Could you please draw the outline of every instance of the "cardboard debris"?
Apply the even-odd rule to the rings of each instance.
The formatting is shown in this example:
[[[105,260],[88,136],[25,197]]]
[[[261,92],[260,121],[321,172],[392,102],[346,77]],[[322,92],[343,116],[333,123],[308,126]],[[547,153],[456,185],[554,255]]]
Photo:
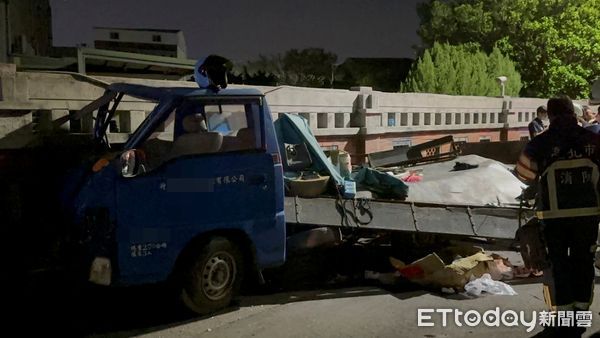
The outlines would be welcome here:
[[[418,284],[433,287],[463,289],[465,284],[470,280],[472,276],[479,277],[485,273],[489,273],[488,262],[493,261],[493,258],[481,252],[479,252],[473,255],[455,260],[452,264],[446,265],[439,256],[435,253],[430,254],[398,270],[406,278]]]
[[[406,264],[400,260],[393,257],[389,257],[390,262],[393,267],[399,271],[406,266]]]
[[[533,276],[540,276],[542,272],[512,265],[508,258],[495,254],[486,254],[482,248],[476,246],[458,245],[445,248],[438,253],[432,253],[407,265],[403,262],[393,257],[389,258],[391,264],[403,277],[421,285],[446,289],[451,288],[458,290],[463,290],[465,285],[470,281],[480,277],[487,273],[496,281]],[[452,262],[447,264],[443,261]]]

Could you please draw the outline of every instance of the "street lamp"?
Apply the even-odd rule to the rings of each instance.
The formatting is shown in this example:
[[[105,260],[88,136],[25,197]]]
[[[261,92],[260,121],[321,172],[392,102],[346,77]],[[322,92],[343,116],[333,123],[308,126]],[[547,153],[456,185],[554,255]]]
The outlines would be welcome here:
[[[335,70],[337,66],[337,65],[332,63],[331,66],[331,75],[330,84],[330,88],[333,88],[334,78],[335,74]]]
[[[497,82],[500,84],[501,88],[501,96],[504,97],[505,95],[505,82],[507,81],[507,77],[505,76],[500,76],[496,78]]]
[[[337,67],[344,63],[343,61],[339,61],[341,62],[333,63],[331,65],[331,72],[330,87],[333,88],[334,88],[335,74],[335,70],[336,72]]]

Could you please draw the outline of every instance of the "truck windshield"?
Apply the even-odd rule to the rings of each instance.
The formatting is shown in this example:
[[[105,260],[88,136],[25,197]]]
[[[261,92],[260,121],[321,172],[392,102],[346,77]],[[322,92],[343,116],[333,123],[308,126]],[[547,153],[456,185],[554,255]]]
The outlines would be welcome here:
[[[141,127],[146,130],[138,130],[132,137],[138,137],[142,140],[131,146],[144,151],[147,161],[147,171],[156,168],[165,162],[182,156],[247,151],[256,151],[262,149],[260,121],[262,102],[260,97],[247,98],[229,97],[221,99],[197,97],[182,99],[162,109],[160,104]]]

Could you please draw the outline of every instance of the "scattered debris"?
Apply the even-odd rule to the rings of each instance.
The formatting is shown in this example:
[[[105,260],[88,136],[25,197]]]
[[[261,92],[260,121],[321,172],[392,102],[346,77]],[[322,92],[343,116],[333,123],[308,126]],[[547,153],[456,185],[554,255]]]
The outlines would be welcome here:
[[[473,169],[478,167],[478,165],[476,163],[475,165],[457,161],[454,166],[452,170],[453,171],[457,171]]]
[[[465,291],[468,295],[473,296],[479,297],[483,292],[495,295],[517,295],[517,294],[512,287],[505,283],[500,281],[496,281],[491,278],[490,274],[486,273],[481,276],[481,277],[473,279],[464,286]]]
[[[452,288],[450,288],[442,287],[441,290],[442,293],[449,294],[453,294],[457,292]]]
[[[422,170],[409,170],[409,171],[403,174],[398,176],[402,181],[411,183],[420,182],[424,179],[423,178]]]
[[[492,279],[497,280],[510,280],[514,278],[514,269],[512,265],[507,258],[500,256],[496,254],[492,254],[493,261],[489,265],[489,269]]]
[[[389,258],[390,263],[399,273],[403,277],[417,284],[441,289],[443,293],[453,293],[466,290],[468,283],[476,283],[469,286],[472,290],[481,290],[472,292],[479,293],[484,291],[490,293],[504,292],[511,294],[506,289],[502,280],[511,280],[515,278],[538,277],[542,275],[542,271],[521,267],[514,267],[508,259],[497,254],[489,254],[484,252],[482,248],[474,246],[455,246],[446,248],[437,253],[432,253],[408,265],[393,257]],[[502,283],[491,283],[487,279],[478,280],[487,277],[490,281]],[[447,265],[444,261],[452,263]],[[492,291],[486,291],[488,287]],[[498,287],[502,291],[497,291]]]
[[[514,276],[515,278],[519,278],[538,277],[543,276],[543,271],[541,270],[534,269],[528,268],[524,266],[520,266],[518,267],[514,267]]]

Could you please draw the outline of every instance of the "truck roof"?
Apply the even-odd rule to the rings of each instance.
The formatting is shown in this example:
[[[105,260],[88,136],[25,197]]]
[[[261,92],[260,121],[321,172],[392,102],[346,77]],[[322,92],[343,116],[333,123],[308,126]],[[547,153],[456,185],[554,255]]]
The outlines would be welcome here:
[[[202,96],[263,96],[262,92],[254,88],[245,88],[223,89],[216,93],[209,89],[190,87],[153,87],[142,85],[123,83],[114,83],[108,86],[107,90],[121,93],[141,99],[156,101],[167,96],[183,96],[187,97]]]

